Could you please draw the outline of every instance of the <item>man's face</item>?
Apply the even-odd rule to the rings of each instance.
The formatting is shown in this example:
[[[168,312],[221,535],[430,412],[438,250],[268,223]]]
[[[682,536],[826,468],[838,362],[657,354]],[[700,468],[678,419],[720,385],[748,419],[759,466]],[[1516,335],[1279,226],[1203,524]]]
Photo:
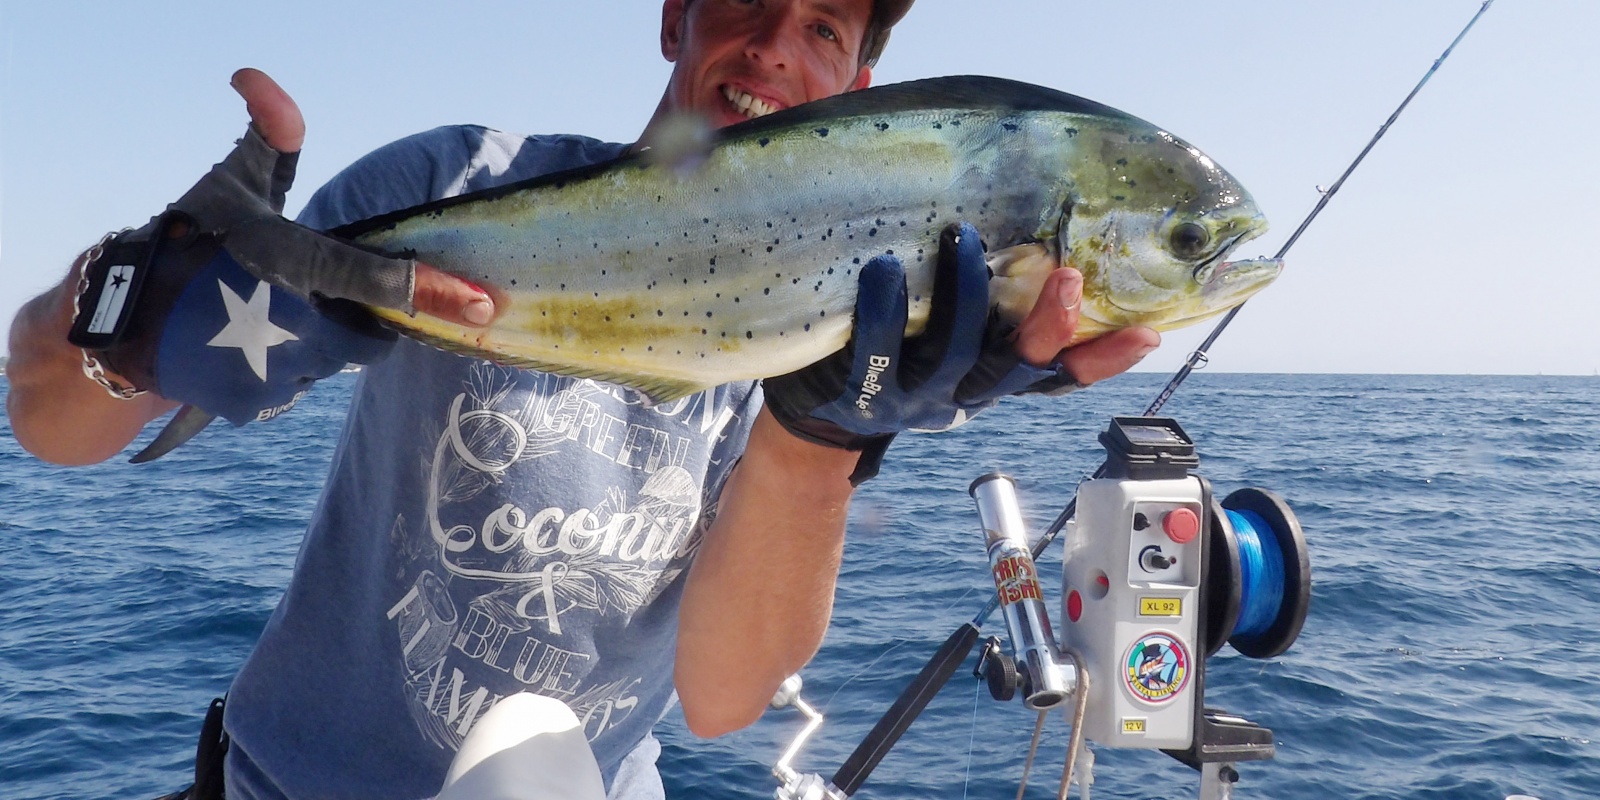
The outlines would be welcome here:
[[[672,110],[700,113],[718,128],[784,108],[867,86],[871,71],[860,66],[859,51],[871,16],[872,0],[667,0],[663,14],[662,53],[676,65],[666,95]]]

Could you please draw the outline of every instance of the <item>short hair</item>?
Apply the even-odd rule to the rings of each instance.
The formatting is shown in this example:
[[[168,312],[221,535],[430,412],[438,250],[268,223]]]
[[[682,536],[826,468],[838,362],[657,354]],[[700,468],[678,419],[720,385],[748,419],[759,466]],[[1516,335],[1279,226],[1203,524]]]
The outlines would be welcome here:
[[[875,66],[879,59],[889,39],[891,28],[904,17],[915,0],[874,0],[872,14],[862,42],[860,62],[865,66]]]

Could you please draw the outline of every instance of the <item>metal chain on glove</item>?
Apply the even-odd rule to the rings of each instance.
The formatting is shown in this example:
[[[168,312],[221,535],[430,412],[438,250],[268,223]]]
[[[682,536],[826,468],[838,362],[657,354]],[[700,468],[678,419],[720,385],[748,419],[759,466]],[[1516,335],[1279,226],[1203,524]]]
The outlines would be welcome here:
[[[105,248],[118,236],[131,232],[133,228],[125,228],[119,231],[109,232],[82,254],[78,272],[78,280],[73,296],[71,322],[76,323],[81,312],[80,307],[82,297],[89,287],[88,268],[104,255]],[[105,367],[84,348],[79,347],[82,359],[81,368],[85,376],[99,385],[112,397],[121,400],[131,400],[147,392],[121,384],[109,378]]]

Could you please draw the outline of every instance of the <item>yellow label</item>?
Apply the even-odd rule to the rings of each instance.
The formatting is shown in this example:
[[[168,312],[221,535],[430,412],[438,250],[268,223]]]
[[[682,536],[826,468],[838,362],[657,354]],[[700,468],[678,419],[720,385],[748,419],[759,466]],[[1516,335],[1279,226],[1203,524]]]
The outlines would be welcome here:
[[[1146,718],[1139,717],[1135,718],[1131,717],[1122,719],[1122,731],[1126,734],[1142,734],[1146,732]]]
[[[1182,615],[1182,598],[1141,597],[1139,615],[1146,616],[1177,617]]]

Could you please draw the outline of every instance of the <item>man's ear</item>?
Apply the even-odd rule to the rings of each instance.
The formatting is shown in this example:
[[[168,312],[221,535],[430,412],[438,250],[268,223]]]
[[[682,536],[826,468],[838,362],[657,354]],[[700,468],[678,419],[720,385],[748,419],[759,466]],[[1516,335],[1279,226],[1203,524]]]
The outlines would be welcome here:
[[[686,0],[665,0],[662,11],[661,48],[664,58],[669,62],[675,62],[679,56],[686,20]]]
[[[858,74],[850,86],[848,91],[855,91],[866,88],[871,85],[872,72],[871,67],[863,65],[859,70]]]

